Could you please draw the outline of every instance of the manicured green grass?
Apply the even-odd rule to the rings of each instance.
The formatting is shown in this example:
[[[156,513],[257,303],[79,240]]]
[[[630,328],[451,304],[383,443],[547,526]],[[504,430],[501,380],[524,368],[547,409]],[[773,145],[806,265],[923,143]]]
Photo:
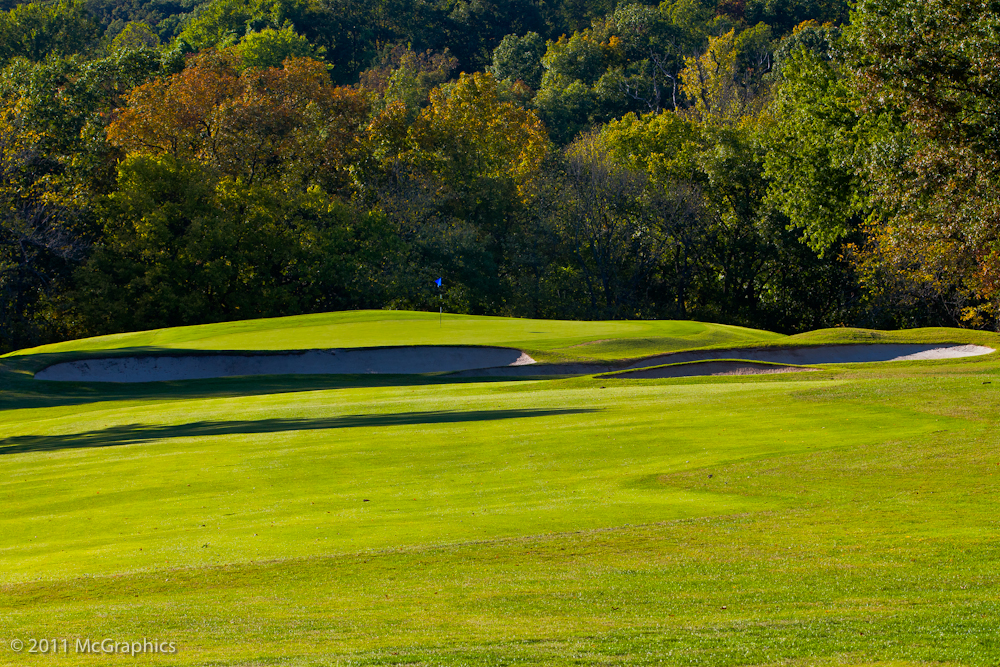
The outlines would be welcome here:
[[[505,382],[393,377],[241,378],[128,386],[34,383],[29,372],[62,355],[102,349],[95,339],[0,359],[0,507],[0,664],[104,665],[111,657],[73,653],[76,638],[175,641],[179,653],[138,658],[148,664],[191,665],[535,665],[996,664],[1000,655],[999,513],[1000,363],[991,355],[960,360],[831,366],[819,372],[757,377],[632,380],[608,378]],[[529,331],[553,331],[544,348],[567,359],[579,345],[595,358],[631,358],[651,340],[676,347],[767,342],[864,340],[873,333],[839,329],[790,338],[692,323],[553,323],[457,317],[468,338],[442,341],[510,345]],[[344,346],[361,328],[368,344],[429,343],[429,323],[413,314],[391,314],[379,325],[370,313],[333,316],[307,329],[238,324],[112,338],[109,347],[219,349]],[[1000,346],[1000,336],[949,329],[885,334],[893,342],[942,341]],[[70,654],[49,657],[13,653],[4,642],[34,638],[68,638]],[[307,330],[324,337],[310,344]]]
[[[552,361],[632,358],[694,347],[737,345],[781,340],[783,335],[740,327],[687,321],[622,321],[586,322],[447,315],[440,319],[437,313],[398,311],[350,311],[263,320],[256,320],[113,335],[56,344],[19,352],[14,355],[104,351],[131,348],[174,350],[270,350],[411,345],[489,345],[508,346],[526,350],[540,360]]]

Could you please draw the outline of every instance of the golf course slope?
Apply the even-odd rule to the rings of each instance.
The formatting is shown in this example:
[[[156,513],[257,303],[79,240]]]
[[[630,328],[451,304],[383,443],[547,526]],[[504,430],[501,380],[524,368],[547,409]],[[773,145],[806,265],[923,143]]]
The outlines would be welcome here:
[[[1000,528],[996,510],[1000,470],[1000,335],[942,328],[901,331],[830,329],[794,335],[694,322],[561,322],[386,311],[361,311],[119,334],[12,352],[0,359],[0,664],[299,665],[994,665],[1000,652]],[[264,363],[285,356],[309,362],[292,375],[258,367],[249,374],[142,382],[42,381],[46,370],[99,360],[113,368],[165,359],[194,364],[221,357]],[[408,373],[398,360],[379,374],[366,362],[340,373],[318,372],[319,355],[350,357],[406,348],[409,358],[438,363],[433,355],[496,349],[498,376],[481,377],[481,369]],[[177,650],[115,656],[76,649],[107,639],[117,646],[148,640]]]
[[[994,349],[983,345],[897,343],[790,346],[780,335],[736,327],[690,322],[565,322],[448,316],[446,326],[431,314],[381,311],[361,311],[114,335],[47,346],[15,354],[55,355],[54,362],[35,371],[37,380],[134,383],[262,375],[303,374],[396,374],[459,373],[463,376],[523,377],[553,375],[585,375],[623,368],[636,369],[675,363],[733,358],[745,360],[799,365],[955,358],[992,353]],[[295,349],[295,345],[319,341],[339,344],[341,348]],[[715,367],[702,365],[689,368],[713,375]],[[756,366],[744,363],[741,373],[752,373]],[[82,356],[80,352],[103,352],[101,357]],[[142,355],[124,355],[127,350],[142,350]],[[71,357],[59,362],[59,355]],[[550,363],[536,364],[536,358]]]

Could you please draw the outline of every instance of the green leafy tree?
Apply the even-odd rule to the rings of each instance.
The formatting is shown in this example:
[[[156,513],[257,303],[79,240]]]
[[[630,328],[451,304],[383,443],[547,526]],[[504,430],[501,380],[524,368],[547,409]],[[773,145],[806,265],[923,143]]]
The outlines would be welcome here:
[[[157,38],[160,43],[168,42],[175,37],[184,18],[206,0],[157,0],[153,2],[146,0],[84,0],[85,7],[90,16],[104,29],[104,37],[111,40],[131,25],[145,25]]]
[[[271,28],[250,32],[243,36],[235,48],[244,66],[258,68],[281,67],[287,58],[316,58],[322,54],[323,48],[315,49],[305,37],[295,32],[291,26],[287,25],[278,30]]]
[[[741,18],[749,24],[766,23],[779,35],[790,34],[801,24],[810,20],[820,24],[830,23],[837,26],[846,23],[849,17],[849,3],[845,0],[747,0]]]
[[[681,114],[666,112],[638,117],[630,114],[605,126],[600,133],[613,160],[649,174],[650,182],[664,189],[698,193],[700,214],[688,224],[672,227],[670,248],[662,265],[661,289],[671,295],[671,314],[794,331],[800,327],[829,326],[842,320],[849,313],[845,307],[853,284],[850,268],[833,256],[821,257],[786,229],[789,220],[769,205],[766,195],[769,184],[763,169],[765,149],[757,122],[722,123],[714,119],[699,122]]]
[[[616,97],[614,87],[624,100],[631,99],[642,104],[641,110],[657,112],[666,108],[674,110],[682,103],[679,74],[684,66],[684,55],[700,47],[699,36],[677,26],[663,9],[639,4],[618,6],[611,19],[614,34],[609,40],[611,66],[599,85],[612,89],[605,91],[604,98]]]
[[[5,213],[0,221],[0,265],[0,289],[3,293],[1,346],[21,346],[50,341],[58,336],[87,334],[74,314],[68,295],[72,293],[72,272],[87,256],[92,242],[100,235],[93,218],[93,200],[115,187],[116,165],[121,153],[106,142],[103,134],[114,108],[120,104],[124,93],[160,69],[160,55],[147,49],[117,51],[111,56],[86,62],[79,57],[51,58],[37,64],[21,57],[0,72],[0,107],[3,111],[3,184],[0,195]]]
[[[86,61],[78,57],[59,59],[53,58],[39,64],[19,59],[0,72],[0,98],[18,107],[22,123],[37,135],[39,151],[56,165],[47,178],[59,180],[69,189],[81,188],[85,193],[103,192],[114,186],[116,162],[121,156],[118,150],[106,142],[105,131],[113,116],[113,111],[123,103],[125,95],[132,89],[160,71],[163,65],[160,53],[149,49],[117,51],[108,57]]]
[[[857,112],[857,101],[849,76],[838,63],[801,46],[784,57],[768,140],[770,144],[765,159],[765,171],[770,180],[768,200],[786,215],[792,224],[802,230],[810,246],[823,254],[854,230],[858,230],[871,208],[867,200],[867,187],[862,168],[868,141],[866,126],[875,123],[876,119],[863,120]]]
[[[493,62],[488,71],[499,80],[507,80],[511,82],[520,81],[535,90],[540,86],[544,70],[542,59],[546,52],[545,40],[537,33],[529,32],[523,36],[511,35],[505,36],[493,53]]]
[[[614,161],[604,136],[586,135],[573,142],[565,151],[562,203],[557,213],[559,230],[572,260],[579,294],[588,304],[585,315],[595,318],[630,318],[685,314],[686,267],[677,267],[687,261],[686,237],[703,222],[703,201],[698,190],[677,182],[666,184],[651,180],[647,171]]]
[[[674,0],[676,1],[662,3],[659,8],[669,16],[670,21],[697,40],[697,46],[702,47],[705,39],[709,36],[720,34],[733,27],[730,21],[716,15],[714,4],[698,0]]]
[[[261,28],[268,27],[277,28],[282,26],[286,17],[282,3],[273,3],[251,2],[247,0],[214,0],[199,7],[180,34],[180,38],[197,50],[214,47],[223,47],[234,44],[244,35],[254,29],[250,26],[255,23]]]
[[[21,57],[37,62],[51,56],[68,56],[80,53],[90,53],[99,46],[102,31],[85,9],[83,3],[76,0],[60,0],[55,3],[30,3],[19,5],[7,12],[0,13],[0,65],[5,64],[15,57]]]
[[[706,104],[716,104],[711,113],[732,118],[738,106],[744,115],[757,115],[767,99],[767,76],[771,67],[771,32],[765,24],[742,30],[728,22],[710,18],[712,13],[695,0],[680,0],[655,7],[633,3],[620,5],[613,13],[584,30],[550,43],[542,62],[545,69],[534,103],[557,143],[565,144],[581,132],[630,112],[641,113],[694,108],[693,113],[704,115]]]
[[[784,61],[800,50],[805,50],[825,61],[835,60],[842,66],[846,46],[843,40],[843,32],[840,27],[828,24],[821,25],[811,20],[796,26],[792,33],[781,39],[774,51],[774,66],[776,71],[780,72]]]
[[[111,43],[111,48],[113,51],[123,49],[130,50],[151,49],[160,46],[160,39],[147,24],[138,22],[130,22],[115,36]]]
[[[597,92],[593,89],[605,69],[603,54],[600,44],[588,33],[575,33],[570,38],[562,37],[557,42],[550,42],[542,63],[545,69],[534,103],[554,139],[559,143],[566,143],[592,124],[597,106]]]
[[[921,286],[927,304],[941,306],[953,321],[994,327],[1000,313],[1000,201],[1000,152],[997,140],[1000,135],[1000,77],[996,65],[1000,52],[996,34],[1000,13],[996,8],[946,0],[921,2],[898,0],[886,4],[863,1],[856,5],[848,31],[865,114],[874,110],[897,115],[907,128],[902,141],[882,142],[868,172],[880,214],[872,231],[870,248],[880,259],[883,272],[905,278],[906,283]]]
[[[69,284],[72,270],[86,255],[88,242],[79,204],[57,187],[52,187],[46,178],[57,167],[39,148],[39,136],[27,125],[16,104],[0,107],[0,246],[0,350],[6,351],[53,341],[60,337],[80,333],[80,329],[61,311],[65,306],[63,295]]]
[[[223,49],[248,39],[249,59],[256,59],[252,66],[279,66],[286,56],[326,56],[334,52],[341,30],[337,18],[331,10],[321,4],[304,0],[212,0],[196,8],[178,38],[199,51],[210,48]]]
[[[105,199],[97,212],[105,233],[87,262],[77,273],[80,290],[77,306],[90,328],[100,331],[120,331],[282,315],[328,309],[381,305],[387,287],[382,280],[395,249],[380,216],[359,215],[316,188],[294,194],[274,184],[251,185],[220,175],[208,166],[167,155],[137,155],[124,160],[119,170],[119,188]]]

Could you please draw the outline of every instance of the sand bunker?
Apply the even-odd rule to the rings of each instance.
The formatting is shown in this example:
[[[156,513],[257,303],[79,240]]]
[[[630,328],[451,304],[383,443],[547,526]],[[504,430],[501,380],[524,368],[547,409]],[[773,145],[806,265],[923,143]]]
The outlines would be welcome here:
[[[750,375],[788,373],[815,371],[815,369],[792,366],[776,365],[735,360],[720,360],[714,361],[695,362],[630,371],[604,377],[643,379],[678,378],[682,377]]]
[[[55,364],[36,373],[35,380],[133,383],[258,375],[293,374],[413,374],[470,370],[494,367],[521,366],[535,363],[531,357],[516,349],[492,347],[431,346],[412,346],[408,347],[314,350],[291,353],[265,354],[220,354],[173,356],[154,356],[89,359]]]
[[[609,363],[536,364],[530,356],[516,349],[493,347],[455,346],[419,346],[298,351],[289,353],[167,355],[89,359],[56,364],[34,374],[37,380],[132,383],[260,375],[300,374],[401,374],[446,373],[467,377],[532,377],[588,375],[618,370],[649,369],[648,374],[626,373],[615,377],[651,378],[684,377],[699,375],[736,375],[803,371],[797,365],[961,358],[992,353],[992,348],[973,345],[913,344],[857,344],[796,347],[745,348],[678,352],[647,358],[629,365]],[[687,362],[712,362],[663,369],[650,367]],[[793,366],[771,366],[751,362],[766,362]]]
[[[831,363],[851,363],[885,361],[947,359],[987,354],[993,352],[992,348],[973,345],[913,344],[851,344],[836,345],[769,348],[742,348],[680,352],[654,356],[630,364],[614,363],[575,363],[553,364],[540,363],[530,366],[513,366],[466,371],[454,374],[463,377],[498,377],[525,378],[600,374],[621,370],[643,369],[670,364],[730,359],[747,360],[739,367],[725,368],[699,364],[691,366],[681,374],[667,374],[682,372],[657,369],[655,375],[619,374],[614,377],[685,377],[697,375],[779,373],[805,370],[793,367],[775,371],[776,366],[756,365],[747,362],[757,361],[778,364],[813,365]]]
[[[808,365],[838,363],[853,363],[916,360],[948,359],[982,355],[994,352],[993,348],[974,345],[911,344],[852,344],[799,347],[743,348],[720,350],[704,350],[673,353],[644,359],[627,367],[633,369],[677,363],[725,358],[785,364]]]

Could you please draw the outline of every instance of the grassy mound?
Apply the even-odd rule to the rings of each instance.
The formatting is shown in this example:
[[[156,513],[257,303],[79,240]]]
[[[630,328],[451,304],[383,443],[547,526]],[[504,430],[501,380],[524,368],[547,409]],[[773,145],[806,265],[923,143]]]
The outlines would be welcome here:
[[[262,320],[254,320],[112,335],[67,342],[16,352],[9,356],[106,352],[122,350],[277,350],[368,347],[406,345],[489,345],[522,349],[540,361],[584,361],[629,358],[695,347],[737,345],[781,340],[783,335],[740,327],[687,321],[621,321],[589,322],[446,315],[439,321],[438,314],[406,311],[350,311]]]

